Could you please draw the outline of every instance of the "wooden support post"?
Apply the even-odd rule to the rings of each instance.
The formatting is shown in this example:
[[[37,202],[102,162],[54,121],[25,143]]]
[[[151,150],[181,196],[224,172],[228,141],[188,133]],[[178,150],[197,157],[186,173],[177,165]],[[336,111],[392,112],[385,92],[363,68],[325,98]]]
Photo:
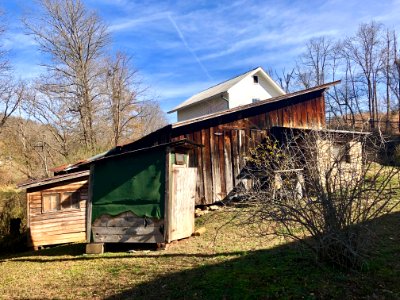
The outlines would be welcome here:
[[[172,181],[170,180],[172,176],[171,163],[171,148],[167,146],[166,150],[165,159],[165,183],[164,216],[164,239],[168,244],[170,241],[170,232],[169,234],[170,226],[170,216],[169,212],[171,200],[171,196],[170,194]]]
[[[92,214],[92,199],[94,182],[93,181],[94,167],[93,163],[90,167],[89,181],[88,192],[88,196],[86,206],[86,239],[87,243],[91,243],[91,234]]]

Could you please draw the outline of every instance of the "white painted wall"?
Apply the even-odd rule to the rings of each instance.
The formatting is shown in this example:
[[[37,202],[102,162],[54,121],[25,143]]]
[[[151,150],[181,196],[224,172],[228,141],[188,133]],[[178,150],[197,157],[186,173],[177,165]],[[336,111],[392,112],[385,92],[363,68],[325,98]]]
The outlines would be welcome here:
[[[186,108],[181,109],[177,111],[177,120],[178,122],[194,118],[205,115],[224,110],[228,109],[228,104],[226,100],[222,99],[220,95],[217,96],[209,99],[210,100],[203,101],[197,104],[195,104]]]
[[[233,108],[238,106],[252,103],[252,99],[258,99],[263,100],[281,95],[271,84],[261,77],[258,71],[255,75],[259,75],[259,83],[255,84],[253,80],[253,76],[248,76],[234,86],[228,90],[229,96],[229,108]]]

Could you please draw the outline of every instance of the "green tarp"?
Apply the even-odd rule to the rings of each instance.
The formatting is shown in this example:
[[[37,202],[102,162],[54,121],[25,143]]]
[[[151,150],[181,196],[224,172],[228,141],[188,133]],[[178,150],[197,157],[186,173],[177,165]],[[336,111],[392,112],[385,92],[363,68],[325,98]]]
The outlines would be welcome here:
[[[124,212],[129,211],[140,217],[145,217],[161,219],[164,217],[165,177],[165,148],[160,148],[143,152],[128,154],[100,161],[95,164],[92,176],[93,183],[92,200],[92,221],[105,214],[115,216]]]

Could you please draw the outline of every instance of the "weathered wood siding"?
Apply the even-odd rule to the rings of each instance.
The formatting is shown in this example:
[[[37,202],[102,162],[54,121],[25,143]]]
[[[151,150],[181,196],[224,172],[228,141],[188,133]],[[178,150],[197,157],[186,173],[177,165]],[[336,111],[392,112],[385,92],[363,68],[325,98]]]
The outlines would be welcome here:
[[[214,118],[196,127],[187,125],[182,128],[177,128],[172,131],[172,141],[186,138],[204,146],[193,150],[191,154],[193,166],[198,168],[198,179],[196,189],[196,204],[210,204],[224,199],[240,181],[244,184],[248,184],[247,180],[242,180],[239,175],[244,166],[246,157],[249,153],[249,149],[262,142],[269,133],[270,127],[277,126],[303,128],[323,128],[325,124],[325,109],[323,95],[267,111],[256,112],[249,116],[241,116],[230,122],[224,122],[224,118],[220,118],[216,124]]]
[[[108,215],[104,215],[94,221],[92,225],[93,242],[114,243],[159,243],[164,242],[163,229],[164,221],[146,218],[138,217],[129,211],[114,217]]]
[[[204,146],[193,150],[190,154],[190,167],[198,167],[198,179],[196,185],[196,205],[210,204],[224,199],[240,181],[244,184],[248,184],[247,180],[241,180],[240,175],[250,148],[259,143],[270,133],[270,129],[275,126],[284,127],[321,129],[325,127],[325,111],[324,88],[308,92],[274,102],[265,101],[241,109],[237,108],[231,112],[216,114],[167,126],[133,143],[122,146],[115,151],[119,153],[179,140],[186,138]]]
[[[30,233],[30,245],[36,247],[47,245],[65,243],[71,242],[84,241],[86,237],[86,205],[88,194],[88,181],[81,178],[77,181],[72,181],[55,184],[44,188],[40,188],[28,189],[27,193],[28,209],[28,221]],[[74,208],[57,211],[43,212],[42,201],[43,194],[52,193],[62,193],[65,192],[79,192],[80,198],[79,209]]]

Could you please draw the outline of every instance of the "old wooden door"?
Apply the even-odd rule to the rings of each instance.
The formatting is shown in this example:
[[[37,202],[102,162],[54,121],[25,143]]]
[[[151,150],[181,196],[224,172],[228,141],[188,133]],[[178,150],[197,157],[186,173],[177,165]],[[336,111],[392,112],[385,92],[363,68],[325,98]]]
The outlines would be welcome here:
[[[170,199],[168,210],[168,227],[167,242],[184,238],[191,236],[194,230],[194,214],[196,190],[197,168],[189,168],[183,165],[173,165],[172,170],[172,179]]]

